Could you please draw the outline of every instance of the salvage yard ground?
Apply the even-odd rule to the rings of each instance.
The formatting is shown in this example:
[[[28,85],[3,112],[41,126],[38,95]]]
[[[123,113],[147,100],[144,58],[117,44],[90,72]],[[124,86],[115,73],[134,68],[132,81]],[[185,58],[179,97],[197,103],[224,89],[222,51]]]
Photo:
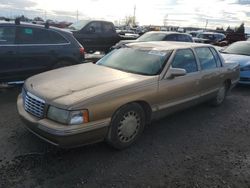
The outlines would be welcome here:
[[[121,151],[113,150],[104,143],[100,143],[75,149],[65,150],[59,149],[44,142],[27,131],[24,127],[18,116],[16,108],[16,98],[20,91],[19,87],[0,89],[0,187],[115,187],[237,187],[250,187],[250,87],[237,86],[220,107],[214,108],[204,104],[175,114],[153,123],[145,129],[144,133],[137,143],[128,149]]]

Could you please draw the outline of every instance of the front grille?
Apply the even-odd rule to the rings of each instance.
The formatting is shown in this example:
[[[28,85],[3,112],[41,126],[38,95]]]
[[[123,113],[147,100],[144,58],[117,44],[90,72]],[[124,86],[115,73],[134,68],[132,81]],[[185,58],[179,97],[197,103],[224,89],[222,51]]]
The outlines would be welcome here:
[[[250,81],[250,78],[244,77],[240,77],[240,81]]]
[[[23,89],[22,93],[24,102],[24,107],[26,111],[33,115],[37,117],[42,118],[44,117],[45,105],[45,101],[34,95],[28,92],[27,92]]]

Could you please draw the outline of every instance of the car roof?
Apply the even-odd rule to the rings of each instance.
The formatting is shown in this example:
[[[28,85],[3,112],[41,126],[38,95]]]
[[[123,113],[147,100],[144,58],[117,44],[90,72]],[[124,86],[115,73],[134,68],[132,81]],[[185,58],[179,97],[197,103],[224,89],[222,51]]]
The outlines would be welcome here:
[[[141,49],[153,50],[160,51],[172,50],[179,49],[191,48],[200,47],[212,47],[212,45],[206,44],[196,43],[186,42],[182,42],[164,41],[155,41],[153,42],[146,42],[130,43],[126,45],[132,48]]]
[[[156,33],[169,34],[175,34],[186,35],[190,36],[190,35],[186,33],[182,33],[170,31],[150,31],[146,33]]]
[[[45,28],[45,25],[36,24],[25,22],[20,22],[20,24],[15,24],[15,22],[13,21],[0,21],[0,26],[20,26],[18,25],[24,26],[36,28]],[[48,29],[50,29],[56,31],[70,33],[72,33],[68,30],[62,29],[55,27],[51,26],[50,25]]]

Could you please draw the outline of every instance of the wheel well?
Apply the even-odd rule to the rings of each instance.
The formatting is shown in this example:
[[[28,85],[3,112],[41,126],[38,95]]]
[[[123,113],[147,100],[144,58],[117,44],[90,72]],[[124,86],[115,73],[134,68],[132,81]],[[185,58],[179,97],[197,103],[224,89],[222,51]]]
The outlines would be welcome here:
[[[123,106],[128,105],[134,103],[135,103],[141,106],[144,112],[145,112],[146,124],[149,124],[151,122],[152,110],[150,106],[147,102],[143,101],[134,101],[132,102],[131,102],[124,104],[118,108],[112,116],[112,120],[114,115],[114,114],[122,108]]]
[[[151,122],[152,110],[150,106],[147,102],[143,101],[133,101],[136,103],[140,105],[143,109],[145,113],[146,121],[147,125],[148,124]]]
[[[229,90],[231,86],[231,81],[232,80],[229,79],[225,80],[224,84],[225,82],[227,89],[228,90]]]

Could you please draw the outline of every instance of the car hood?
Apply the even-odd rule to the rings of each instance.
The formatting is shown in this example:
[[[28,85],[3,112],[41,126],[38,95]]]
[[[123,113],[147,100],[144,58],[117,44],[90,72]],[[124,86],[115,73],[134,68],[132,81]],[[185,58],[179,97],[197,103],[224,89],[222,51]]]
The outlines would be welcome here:
[[[145,76],[129,73],[90,63],[85,64],[72,66],[58,69],[39,74],[30,78],[25,81],[25,87],[29,92],[46,101],[45,103],[54,104],[59,107],[64,108],[68,108],[72,105],[92,97],[97,97],[97,96],[126,86],[133,85],[144,80],[148,80],[151,76]]]
[[[226,63],[239,63],[240,65],[240,67],[244,67],[250,65],[250,56],[243,55],[231,54],[221,53],[221,54],[224,59]]]

